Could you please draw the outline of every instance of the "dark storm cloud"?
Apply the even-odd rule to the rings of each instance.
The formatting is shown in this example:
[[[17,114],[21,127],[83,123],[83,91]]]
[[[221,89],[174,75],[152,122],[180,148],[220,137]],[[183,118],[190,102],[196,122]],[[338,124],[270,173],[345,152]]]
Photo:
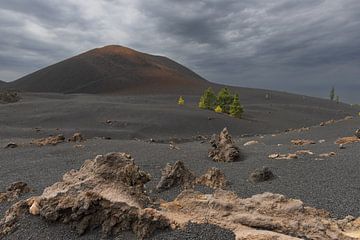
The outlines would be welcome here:
[[[360,0],[242,0],[205,0],[201,1],[179,0],[155,0],[149,1],[131,0],[84,0],[74,1],[68,0],[58,1],[36,0],[32,1],[16,0],[3,0],[0,4],[0,79],[11,80],[30,72],[88,49],[108,44],[116,44],[125,45],[143,51],[167,56],[186,65],[210,80],[233,85],[267,88],[292,91],[321,96],[325,96],[333,84],[339,89],[339,94],[348,95],[346,100],[360,101],[347,94],[350,90],[359,85],[360,45]]]

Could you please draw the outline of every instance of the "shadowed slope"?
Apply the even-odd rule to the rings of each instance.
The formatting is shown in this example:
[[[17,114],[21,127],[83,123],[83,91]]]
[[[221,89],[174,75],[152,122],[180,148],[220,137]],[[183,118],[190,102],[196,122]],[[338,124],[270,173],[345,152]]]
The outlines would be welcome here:
[[[119,46],[112,45],[94,49],[45,68],[21,78],[10,84],[13,87],[24,91],[37,92],[81,93],[183,93],[201,91],[208,82],[200,76],[183,66],[165,57],[151,55],[143,53],[127,48]]]

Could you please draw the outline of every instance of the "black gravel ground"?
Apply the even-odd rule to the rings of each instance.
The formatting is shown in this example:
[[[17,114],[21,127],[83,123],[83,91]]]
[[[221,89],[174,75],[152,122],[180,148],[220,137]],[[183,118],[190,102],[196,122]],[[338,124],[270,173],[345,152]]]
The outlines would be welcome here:
[[[26,196],[41,194],[43,189],[59,180],[66,171],[79,168],[86,159],[93,158],[97,155],[115,151],[127,152],[133,155],[137,164],[152,175],[153,179],[147,186],[148,192],[166,200],[172,200],[181,190],[177,188],[158,194],[151,192],[160,178],[160,171],[166,164],[181,160],[191,169],[199,175],[203,173],[210,167],[221,168],[231,183],[230,190],[234,191],[242,197],[248,197],[254,194],[266,192],[280,193],[290,197],[300,199],[310,206],[326,209],[335,217],[343,217],[347,215],[360,216],[360,206],[358,198],[360,194],[360,155],[359,144],[352,144],[341,150],[333,143],[338,137],[351,136],[356,128],[360,127],[360,117],[322,127],[317,124],[308,131],[284,133],[283,129],[299,127],[299,123],[290,121],[294,116],[284,117],[281,129],[272,124],[271,119],[250,122],[256,126],[265,125],[255,130],[256,136],[250,137],[240,137],[241,134],[253,131],[252,127],[242,131],[239,126],[246,127],[252,125],[224,116],[215,114],[217,123],[207,120],[213,113],[206,111],[200,112],[196,109],[182,109],[172,112],[169,105],[162,105],[162,99],[150,99],[150,105],[159,113],[163,106],[166,114],[159,115],[144,115],[145,119],[140,119],[138,113],[147,106],[136,108],[135,100],[129,100],[131,106],[121,110],[125,103],[117,103],[118,98],[104,97],[104,102],[115,101],[106,109],[101,109],[101,97],[85,96],[69,96],[52,95],[39,97],[28,95],[24,101],[13,105],[0,106],[0,146],[4,146],[11,141],[21,144],[17,149],[0,149],[0,190],[15,181],[26,181],[35,191]],[[241,148],[243,156],[242,161],[231,163],[214,163],[206,156],[210,146],[207,142],[189,141],[195,134],[191,131],[197,123],[202,130],[199,134],[210,135],[227,126]],[[20,228],[6,239],[101,239],[101,234],[97,231],[93,231],[80,238],[68,226],[47,223],[36,217],[31,217],[23,220]],[[158,233],[155,239],[211,239],[206,236],[225,236],[218,239],[229,239],[225,230],[212,226],[192,226],[185,231]],[[29,144],[32,139],[62,132],[68,137],[77,129],[90,139],[80,144],[82,148],[75,147],[74,143],[63,143],[56,146],[37,147]],[[307,156],[291,160],[271,160],[266,157],[272,153],[288,153],[307,148],[317,154],[333,151],[337,153],[334,157],[316,160],[316,156]],[[278,177],[272,181],[256,184],[250,183],[247,179],[252,170],[268,166]],[[167,139],[172,136],[167,129],[176,126],[177,138],[189,139],[176,144],[178,150],[170,149],[168,143],[153,143],[146,140],[150,138],[159,139]],[[129,118],[126,126],[109,126],[104,123],[113,113],[114,119]],[[314,119],[342,117],[337,111],[319,110]],[[316,144],[302,147],[292,146],[290,140],[304,138],[314,140]],[[135,239],[134,235],[129,232],[115,239]],[[252,140],[258,140],[259,144],[244,147],[243,143]],[[282,132],[275,135],[270,134],[260,135],[261,131],[268,126],[265,132]],[[0,216],[4,213],[9,204],[2,204],[0,208]],[[188,126],[185,120],[188,115],[192,115],[191,121],[196,121]],[[100,139],[105,134],[111,135],[111,140]],[[134,135],[141,135],[143,140],[133,140]],[[89,97],[95,106],[85,104]],[[140,128],[126,128],[140,123]],[[41,127],[41,132],[35,132],[34,127]],[[314,120],[307,120],[307,123],[314,125]],[[126,137],[123,132],[132,132]],[[324,138],[325,143],[317,143]],[[346,106],[348,113],[352,110]],[[282,119],[278,114],[277,119]]]

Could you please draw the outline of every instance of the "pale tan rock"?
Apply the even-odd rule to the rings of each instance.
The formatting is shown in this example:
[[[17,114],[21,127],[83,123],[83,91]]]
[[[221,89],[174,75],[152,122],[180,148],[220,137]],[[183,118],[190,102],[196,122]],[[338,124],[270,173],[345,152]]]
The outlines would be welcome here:
[[[213,168],[209,168],[205,174],[197,178],[195,182],[197,184],[207,186],[211,188],[218,189],[216,188],[225,189],[228,185],[229,184],[228,181],[226,179],[225,175],[220,169],[212,167]]]
[[[192,190],[188,190],[181,193],[174,201],[161,204],[162,213],[180,227],[189,221],[197,223],[205,223],[214,224],[224,228],[232,230],[236,235],[236,239],[302,239],[347,240],[354,239],[346,235],[359,230],[360,228],[354,220],[348,221],[346,225],[341,221],[331,218],[329,213],[323,210],[320,210],[305,206],[300,200],[290,199],[278,194],[266,193],[255,195],[250,198],[242,199],[232,192],[221,190],[217,190],[212,194],[204,194]]]
[[[335,143],[335,144],[339,144],[340,146],[340,144],[344,145],[353,143],[357,143],[360,142],[360,138],[359,138],[355,136],[351,136],[349,137],[343,137],[338,139]]]
[[[81,133],[74,133],[74,135],[70,138],[67,140],[70,142],[80,142],[85,141],[85,139]]]
[[[249,141],[243,144],[243,146],[248,146],[258,144],[259,142],[255,140],[251,140],[253,141]]]
[[[325,153],[319,154],[320,159],[321,158],[325,158],[334,156],[337,154],[334,152],[328,152],[330,153]]]
[[[271,154],[267,157],[271,159],[282,160],[296,159],[299,157],[296,154],[292,153],[285,154],[273,153],[275,154]]]
[[[29,213],[33,215],[39,215],[40,213],[40,206],[37,200],[34,200],[30,208],[29,209]]]
[[[64,136],[60,134],[61,135],[46,137],[48,138],[42,138],[40,139],[34,140],[30,143],[37,145],[38,146],[55,145],[56,145],[65,141],[65,137]]]

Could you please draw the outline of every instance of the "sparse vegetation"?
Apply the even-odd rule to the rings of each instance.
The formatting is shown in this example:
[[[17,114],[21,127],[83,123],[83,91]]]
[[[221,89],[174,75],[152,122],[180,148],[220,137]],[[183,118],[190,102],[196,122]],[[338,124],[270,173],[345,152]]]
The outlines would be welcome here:
[[[330,92],[330,100],[333,101],[334,101],[335,97],[335,87],[332,87],[332,88]]]
[[[229,113],[230,109],[230,106],[233,102],[234,97],[227,88],[224,88],[220,90],[217,96],[217,103],[222,109],[224,113]]]
[[[230,107],[230,109],[229,114],[234,117],[241,118],[241,116],[243,112],[243,108],[240,103],[239,100],[239,96],[237,93],[234,97],[233,102]]]
[[[198,106],[202,109],[206,109],[213,110],[218,113],[224,113],[229,114],[229,115],[234,117],[241,118],[241,116],[243,112],[243,108],[240,103],[238,94],[232,94],[229,90],[228,88],[223,88],[219,91],[217,95],[215,95],[215,94],[211,88],[207,88],[201,97]]]
[[[13,103],[19,101],[21,98],[18,92],[14,91],[7,90],[3,91],[0,91],[0,103]]]
[[[222,113],[223,111],[221,107],[221,106],[218,105],[214,110],[216,113]]]
[[[178,105],[184,105],[185,103],[185,101],[183,97],[181,95],[178,100]]]
[[[201,97],[199,103],[199,108],[206,109],[214,109],[216,105],[216,96],[211,87],[207,88],[204,93]]]

